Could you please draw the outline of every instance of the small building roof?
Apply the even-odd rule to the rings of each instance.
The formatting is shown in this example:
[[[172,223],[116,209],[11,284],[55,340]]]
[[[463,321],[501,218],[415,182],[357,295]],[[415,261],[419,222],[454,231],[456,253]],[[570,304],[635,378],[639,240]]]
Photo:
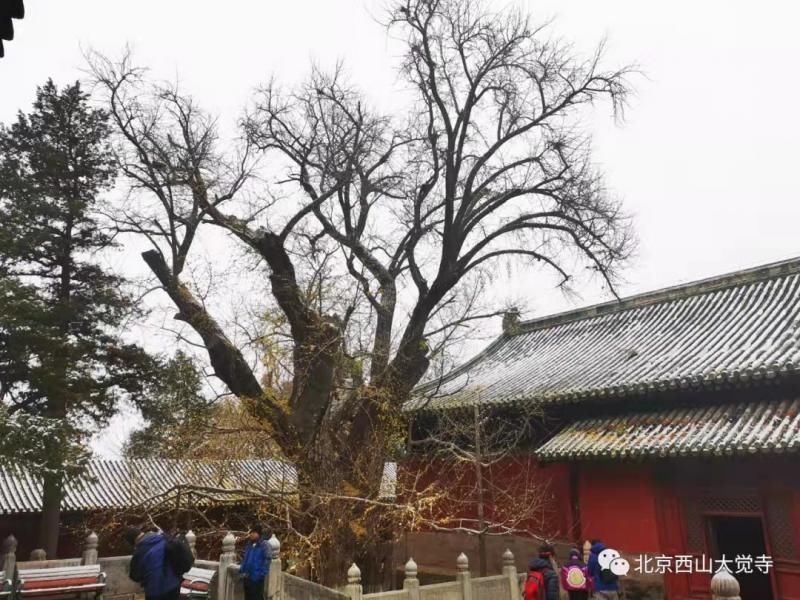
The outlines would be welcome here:
[[[648,456],[663,457],[748,455],[763,453],[796,452],[800,449],[800,399],[749,403],[738,403],[630,414],[582,420],[569,425],[537,450],[536,455],[541,461],[636,458]]]
[[[90,460],[85,475],[66,481],[62,510],[69,511],[126,508],[144,505],[177,488],[196,486],[216,489],[218,495],[224,496],[226,491],[247,490],[254,494],[290,492],[296,488],[296,474],[293,467],[277,460],[252,460],[206,461],[157,459],[108,460]],[[0,464],[0,514],[41,512],[42,480],[22,468],[7,464]]]
[[[631,397],[658,391],[725,387],[800,373],[800,262],[798,258],[516,324],[471,360],[439,380],[420,386],[405,407],[407,411],[437,410],[493,403],[536,402],[541,404],[575,402],[593,398]]]
[[[62,511],[79,511],[128,508],[162,502],[165,498],[174,496],[178,490],[192,491],[199,503],[245,502],[258,495],[289,494],[296,492],[297,478],[295,467],[275,459],[211,461],[154,459],[95,459],[90,461],[85,475],[66,481]],[[41,512],[42,503],[42,480],[19,466],[0,463],[0,514]],[[395,497],[396,470],[394,463],[386,463],[380,495],[387,500]]]

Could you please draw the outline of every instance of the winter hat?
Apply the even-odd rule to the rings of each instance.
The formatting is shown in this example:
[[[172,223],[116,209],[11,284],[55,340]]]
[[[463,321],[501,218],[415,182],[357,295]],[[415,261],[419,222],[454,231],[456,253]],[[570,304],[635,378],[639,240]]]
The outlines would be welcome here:
[[[554,547],[550,544],[542,544],[539,549],[539,557],[544,558],[549,558],[554,555]]]

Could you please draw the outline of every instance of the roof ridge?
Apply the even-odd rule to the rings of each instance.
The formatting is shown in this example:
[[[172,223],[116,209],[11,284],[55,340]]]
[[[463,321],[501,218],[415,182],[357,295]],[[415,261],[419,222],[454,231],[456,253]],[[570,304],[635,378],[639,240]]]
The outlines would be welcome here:
[[[673,301],[726,289],[768,280],[789,275],[800,274],[800,256],[793,258],[739,270],[637,294],[614,300],[569,310],[520,322],[515,326],[513,334],[503,334],[514,336],[545,328],[586,318],[619,312],[630,309]]]
[[[467,370],[490,354],[497,346],[501,345],[505,338],[505,334],[501,334],[500,336],[496,337],[485,347],[473,356],[462,363],[449,370],[440,377],[418,384],[413,393],[414,396],[423,395],[429,392],[435,392],[440,385]],[[408,405],[408,402],[405,402],[404,411]],[[418,410],[418,407],[413,410]]]

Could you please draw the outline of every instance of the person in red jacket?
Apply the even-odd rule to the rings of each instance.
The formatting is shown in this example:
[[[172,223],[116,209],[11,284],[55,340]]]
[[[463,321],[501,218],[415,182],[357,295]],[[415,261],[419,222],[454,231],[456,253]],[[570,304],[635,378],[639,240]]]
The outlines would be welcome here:
[[[546,544],[540,547],[538,557],[530,561],[528,576],[524,589],[523,600],[559,600],[560,597],[558,576],[553,568],[552,558],[555,554],[552,545]]]

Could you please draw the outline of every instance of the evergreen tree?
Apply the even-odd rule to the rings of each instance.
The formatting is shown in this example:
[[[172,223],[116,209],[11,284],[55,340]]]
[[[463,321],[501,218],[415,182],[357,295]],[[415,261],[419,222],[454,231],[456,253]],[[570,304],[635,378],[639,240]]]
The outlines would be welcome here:
[[[113,237],[103,228],[96,211],[102,195],[112,187],[115,176],[106,112],[93,108],[78,83],[59,90],[51,80],[38,89],[32,112],[19,115],[11,126],[0,125],[0,296],[0,396],[4,428],[34,427],[33,435],[9,436],[20,441],[12,450],[15,461],[21,459],[43,479],[43,489],[40,543],[50,558],[57,555],[60,507],[65,477],[81,467],[87,434],[114,414],[119,400],[127,394],[140,395],[159,364],[139,347],[122,341],[119,328],[134,309],[131,298],[124,293],[124,280],[104,269],[98,259],[113,243]]]
[[[206,439],[214,417],[214,402],[203,395],[202,373],[193,359],[182,351],[178,351],[175,356],[164,365],[161,376],[151,385],[144,399],[138,406],[145,421],[145,425],[131,434],[124,448],[125,455],[130,458],[183,458],[190,454],[192,442]]]

